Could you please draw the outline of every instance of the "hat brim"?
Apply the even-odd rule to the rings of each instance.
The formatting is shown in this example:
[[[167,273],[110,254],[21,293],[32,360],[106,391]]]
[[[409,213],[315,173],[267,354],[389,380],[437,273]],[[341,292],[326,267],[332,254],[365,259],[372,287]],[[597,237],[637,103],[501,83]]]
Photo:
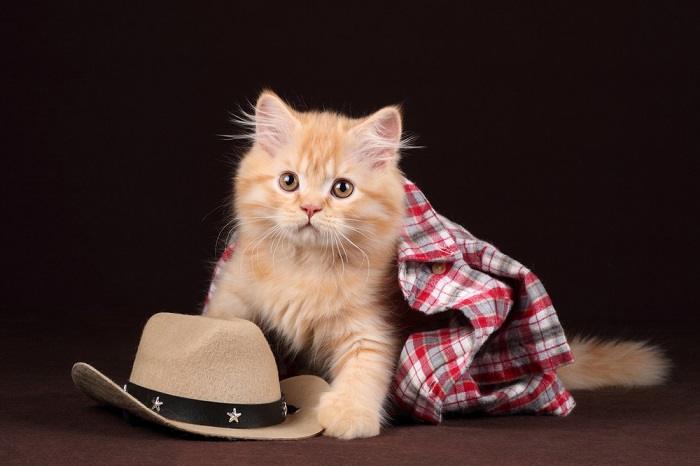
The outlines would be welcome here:
[[[288,414],[282,423],[267,427],[242,429],[214,427],[187,423],[168,419],[149,409],[103,374],[89,364],[78,362],[73,367],[71,373],[75,385],[88,396],[96,400],[122,409],[142,419],[180,431],[208,437],[232,439],[269,440],[289,440],[309,438],[319,434],[324,428],[318,423],[316,411],[321,394],[329,389],[328,383],[321,378],[311,375],[303,375],[287,378],[279,383],[288,403],[299,409],[293,413]]]

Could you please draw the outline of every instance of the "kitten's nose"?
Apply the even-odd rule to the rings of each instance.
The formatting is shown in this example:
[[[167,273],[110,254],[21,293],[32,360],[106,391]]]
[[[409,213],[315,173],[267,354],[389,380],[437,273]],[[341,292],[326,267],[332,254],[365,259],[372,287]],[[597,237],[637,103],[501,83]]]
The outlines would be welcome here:
[[[309,204],[304,204],[300,206],[302,210],[306,211],[307,215],[309,219],[310,220],[313,215],[319,211],[322,210],[322,207],[317,205]]]

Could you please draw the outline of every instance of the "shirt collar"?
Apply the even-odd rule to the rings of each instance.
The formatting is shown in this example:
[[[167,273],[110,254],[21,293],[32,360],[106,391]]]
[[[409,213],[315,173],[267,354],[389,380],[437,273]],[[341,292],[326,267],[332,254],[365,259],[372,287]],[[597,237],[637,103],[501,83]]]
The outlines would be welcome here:
[[[461,253],[457,245],[456,239],[442,221],[425,196],[411,180],[405,179],[404,185],[407,201],[407,210],[404,220],[399,244],[398,261],[432,262],[453,261],[461,257]]]

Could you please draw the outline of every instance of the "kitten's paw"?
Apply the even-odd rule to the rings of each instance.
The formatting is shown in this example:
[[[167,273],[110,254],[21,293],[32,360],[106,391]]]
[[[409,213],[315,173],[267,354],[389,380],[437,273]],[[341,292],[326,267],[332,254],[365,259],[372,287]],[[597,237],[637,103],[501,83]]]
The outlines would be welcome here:
[[[324,428],[324,435],[344,439],[350,439],[377,436],[380,432],[380,426],[381,422],[379,413],[361,406],[349,396],[331,391],[323,394],[320,400],[318,411],[318,421]]]

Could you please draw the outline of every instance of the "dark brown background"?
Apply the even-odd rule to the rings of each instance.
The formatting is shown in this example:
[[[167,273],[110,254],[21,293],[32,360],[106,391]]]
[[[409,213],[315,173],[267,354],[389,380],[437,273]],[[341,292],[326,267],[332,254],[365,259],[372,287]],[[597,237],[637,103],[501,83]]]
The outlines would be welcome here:
[[[689,3],[585,2],[540,2],[535,5],[430,2],[417,9],[404,4],[360,6],[348,3],[330,8],[325,2],[279,6],[229,2],[216,5],[165,3],[103,5],[99,2],[24,3],[3,7],[1,20],[2,73],[0,194],[2,198],[2,371],[9,379],[3,401],[8,427],[25,426],[27,439],[74,434],[77,440],[107,424],[119,433],[91,438],[122,453],[130,448],[106,442],[126,429],[103,411],[85,412],[87,402],[72,392],[67,374],[73,360],[88,359],[118,378],[126,378],[141,324],[157,309],[196,312],[206,290],[218,232],[223,225],[233,157],[242,150],[216,135],[237,131],[228,123],[229,113],[253,100],[263,87],[272,88],[300,109],[325,107],[360,116],[387,104],[402,103],[406,127],[425,148],[408,153],[402,165],[438,210],[531,267],[544,281],[567,328],[610,335],[652,337],[666,346],[681,365],[681,374],[694,373],[696,351],[680,341],[694,341],[697,318],[697,168],[700,102],[697,10]],[[40,450],[3,438],[8,457],[26,461]],[[79,451],[84,447],[57,441],[56,452]],[[646,392],[642,405],[667,396],[660,392]],[[61,413],[41,408],[58,397]],[[487,437],[499,439],[499,421]],[[73,415],[66,431],[65,412]]]

